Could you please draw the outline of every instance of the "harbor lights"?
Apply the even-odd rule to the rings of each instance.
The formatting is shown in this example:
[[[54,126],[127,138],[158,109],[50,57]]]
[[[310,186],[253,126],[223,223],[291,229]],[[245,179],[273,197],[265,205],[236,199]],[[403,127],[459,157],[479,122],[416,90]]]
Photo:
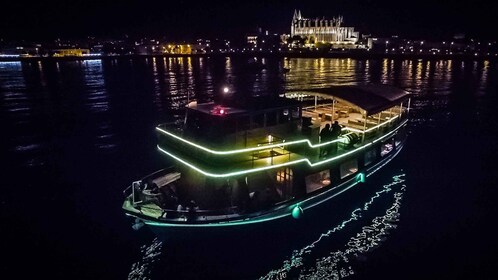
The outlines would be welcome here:
[[[219,101],[222,105],[226,105],[226,101],[230,98],[232,94],[232,90],[229,86],[225,85],[221,87],[220,94],[218,95]]]

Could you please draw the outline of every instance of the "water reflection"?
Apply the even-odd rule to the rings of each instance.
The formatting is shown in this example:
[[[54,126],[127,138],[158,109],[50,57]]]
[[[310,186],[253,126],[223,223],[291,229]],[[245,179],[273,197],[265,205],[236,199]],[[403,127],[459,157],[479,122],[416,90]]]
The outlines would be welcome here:
[[[83,76],[85,84],[87,94],[85,103],[90,111],[90,112],[95,113],[105,112],[109,110],[109,98],[106,91],[104,82],[103,75],[102,65],[100,60],[90,60],[84,62],[83,72]]]
[[[153,269],[154,264],[159,261],[162,251],[163,243],[156,238],[155,238],[149,246],[143,245],[141,248],[141,252],[142,258],[138,261],[133,264],[128,275],[128,280],[138,280],[151,279],[151,276]]]
[[[31,121],[36,114],[37,102],[43,101],[42,92],[35,96],[27,89],[40,87],[31,85],[32,80],[40,83],[40,76],[31,64],[22,64],[19,62],[0,62],[0,79],[1,101],[1,118],[0,122],[5,123],[2,127],[8,131],[4,136],[3,140],[7,150],[17,155],[17,160],[22,162],[23,166],[41,166],[45,164],[45,159],[40,156],[46,149],[46,144],[42,136],[38,133],[29,130]],[[27,79],[26,75],[34,75]]]
[[[106,88],[106,85],[103,66],[101,60],[88,60],[83,63],[82,67],[86,95],[85,104],[95,122],[89,129],[94,130],[92,142],[95,148],[102,151],[109,151],[117,147],[115,136],[112,125],[112,121],[107,116],[109,112],[112,108],[111,103],[111,99]]]
[[[114,252],[110,244],[123,244],[129,240],[114,241],[128,234],[141,239],[142,232],[130,233],[129,225],[118,208],[121,190],[130,181],[165,164],[163,158],[157,156],[154,126],[182,113],[181,108],[186,102],[188,93],[202,101],[212,100],[222,86],[228,83],[234,90],[252,95],[274,94],[288,90],[324,87],[335,85],[374,83],[384,82],[414,92],[410,123],[412,129],[446,126],[459,113],[462,117],[456,122],[474,117],[485,109],[494,112],[489,97],[496,93],[497,63],[489,61],[478,62],[453,60],[399,60],[379,59],[365,60],[316,58],[264,59],[266,69],[257,73],[245,71],[246,58],[194,57],[177,58],[92,60],[79,62],[64,61],[52,62],[0,62],[0,123],[6,132],[1,154],[10,173],[19,175],[4,186],[8,194],[1,199],[9,205],[11,213],[26,212],[26,224],[38,229],[38,224],[57,229],[56,220],[46,220],[45,213],[27,203],[19,204],[19,197],[35,199],[37,204],[51,205],[59,211],[65,207],[76,209],[88,226],[80,229],[74,217],[73,233],[79,232],[81,238],[95,234],[94,228],[102,229],[100,246],[110,246],[106,252]],[[350,214],[355,219],[328,232],[316,231],[317,242],[297,250],[293,256],[282,265],[283,257],[275,264],[274,271],[262,276],[267,278],[276,277],[278,272],[310,278],[345,276],[356,272],[354,263],[383,241],[388,231],[394,226],[404,190],[401,183],[375,197],[367,210],[363,208]],[[152,269],[141,264],[158,262],[162,244],[149,241],[143,249],[142,262],[132,268],[130,279]],[[82,251],[96,252],[101,251],[78,247],[74,240],[65,243],[51,232],[45,235],[48,243],[73,248],[76,255]],[[347,232],[354,228],[342,246],[328,247],[339,233]],[[128,271],[135,258],[125,265],[105,262],[105,271],[110,264],[116,269]],[[483,126],[492,127],[494,118],[481,115]],[[51,193],[39,187],[40,182],[51,187]],[[380,208],[385,213],[372,215],[370,210]],[[289,67],[291,72],[283,73],[281,65]],[[104,195],[95,197],[95,190]],[[73,207],[76,200],[82,207]],[[388,199],[390,203],[376,203]],[[92,242],[81,242],[89,247]],[[109,217],[101,213],[112,213]]]
[[[95,146],[107,148],[115,132],[108,128],[104,131],[99,127],[112,127],[113,104],[128,97],[128,91],[136,92],[141,100],[137,102],[141,111],[151,112],[161,120],[180,114],[189,97],[208,102],[219,94],[222,87],[228,85],[235,91],[253,95],[276,94],[289,90],[326,87],[336,85],[375,83],[383,82],[403,88],[417,95],[412,104],[414,125],[424,122],[438,122],[433,118],[423,117],[427,111],[447,111],[450,93],[460,86],[454,80],[461,79],[471,80],[474,93],[480,97],[493,85],[491,77],[496,74],[496,64],[489,61],[419,60],[393,60],[389,59],[367,60],[315,58],[259,59],[267,67],[258,73],[245,71],[247,59],[234,57],[229,58],[221,57],[171,57],[139,59],[88,60],[83,62],[0,62],[0,86],[4,118],[9,124],[32,125],[42,116],[47,117],[49,122],[56,122],[63,116],[78,114],[80,100],[91,115],[98,116],[96,121]],[[16,146],[28,146],[41,143],[22,143],[11,148],[17,151]],[[283,73],[282,64],[292,69],[287,73]],[[438,118],[447,119],[451,116],[442,114]],[[135,109],[129,107],[128,112]]]

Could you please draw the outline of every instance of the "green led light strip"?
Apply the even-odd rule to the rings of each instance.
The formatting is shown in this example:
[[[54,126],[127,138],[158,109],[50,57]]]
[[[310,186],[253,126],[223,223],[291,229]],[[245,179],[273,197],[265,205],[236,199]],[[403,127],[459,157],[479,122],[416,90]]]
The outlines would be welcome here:
[[[274,165],[240,171],[221,174],[216,174],[208,172],[205,171],[186,161],[162,149],[161,147],[157,146],[158,149],[165,154],[171,157],[189,167],[206,176],[219,178],[220,177],[228,177],[240,175],[255,172],[271,169],[298,163],[301,162],[307,161],[307,159],[301,159],[293,161],[291,161],[281,164]]]
[[[151,226],[166,227],[213,227],[232,226],[257,223],[269,221],[285,217],[291,215],[289,211],[272,216],[268,217],[255,218],[255,219],[250,218],[232,221],[227,221],[214,223],[202,224],[174,224],[162,222],[158,222],[146,220],[143,220],[144,223]],[[331,199],[339,195],[353,187],[358,184],[358,183],[353,176],[352,178],[338,185],[338,186],[321,193],[320,193],[315,196],[306,199],[297,203],[300,205],[305,205],[303,210],[306,210]],[[367,174],[367,176],[370,176],[380,168],[388,163],[398,154],[400,150],[398,150],[393,156],[389,157],[385,161],[382,161],[372,167],[376,167],[377,165],[382,163],[382,165],[373,171]],[[330,192],[336,190],[347,184],[351,184],[349,186],[332,195],[326,195]],[[297,204],[293,204],[285,208],[288,210],[290,210]],[[323,197],[321,200],[317,201],[319,197]],[[127,213],[127,215],[132,216],[132,215]]]
[[[279,164],[244,170],[226,173],[217,174],[213,173],[207,172],[196,166],[165,150],[158,146],[157,147],[160,151],[169,156],[189,167],[206,176],[211,177],[219,178],[235,176],[257,172],[267,170],[273,169],[285,166],[297,164],[302,162],[306,162],[312,167],[320,165],[334,161],[344,157],[368,147],[374,143],[383,139],[389,136],[402,126],[408,121],[406,120],[395,129],[394,130],[383,136],[355,149],[332,158],[317,162],[313,163],[307,158],[300,159]]]
[[[272,148],[291,145],[301,143],[307,142],[310,147],[315,148],[319,147],[333,143],[342,141],[344,137],[350,134],[350,133],[341,136],[341,139],[336,139],[331,141],[313,145],[308,139],[304,139],[288,142],[284,142],[276,144],[262,146],[242,149],[225,151],[221,151],[213,150],[195,143],[191,142],[180,137],[174,134],[164,130],[156,126],[156,130],[157,130],[165,134],[175,138],[183,142],[210,153],[214,154],[223,155],[241,153],[267,149]]]
[[[316,148],[324,146],[332,143],[339,142],[343,141],[346,136],[352,134],[350,133],[346,134],[337,139],[331,141],[325,142],[318,144],[312,144],[308,139],[304,139],[281,143],[256,147],[241,149],[225,151],[221,151],[213,150],[203,146],[190,141],[184,139],[176,135],[158,127],[155,129],[162,133],[170,136],[185,143],[210,153],[220,155],[234,154],[238,153],[251,152],[255,151],[262,150],[284,146],[288,146],[301,143],[307,143],[310,148]],[[364,132],[367,132],[383,125],[397,118],[397,116],[375,127],[372,127]],[[362,131],[347,127],[343,129],[356,132],[365,133]]]
[[[268,217],[256,218],[255,219],[249,218],[243,220],[227,221],[214,223],[202,224],[175,224],[145,220],[142,221],[148,225],[162,227],[209,227],[232,226],[257,223],[269,221],[285,217],[291,215],[291,212],[287,211],[273,216]],[[333,188],[326,191],[293,204],[286,207],[288,211],[298,204],[303,206],[305,210],[312,208],[341,194],[358,184],[358,183],[353,176],[352,178],[344,182]],[[329,193],[338,189],[347,184],[350,184],[346,188],[342,189],[336,193],[329,195]],[[386,162],[381,166],[383,166],[392,160],[397,154],[397,153],[393,156],[388,158]],[[375,172],[376,170],[366,175],[368,176]],[[322,199],[317,201],[319,197],[323,197]]]

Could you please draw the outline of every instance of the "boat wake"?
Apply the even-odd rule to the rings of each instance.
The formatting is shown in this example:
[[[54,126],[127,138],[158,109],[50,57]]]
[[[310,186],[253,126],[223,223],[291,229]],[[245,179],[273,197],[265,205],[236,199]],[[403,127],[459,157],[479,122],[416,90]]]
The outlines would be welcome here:
[[[365,254],[376,248],[385,240],[388,235],[390,230],[396,228],[396,224],[399,220],[399,211],[401,204],[402,197],[406,187],[403,183],[405,182],[405,174],[393,176],[392,182],[383,186],[382,190],[378,191],[360,208],[355,209],[347,220],[342,221],[339,225],[321,234],[317,240],[299,250],[295,250],[291,258],[284,261],[282,267],[272,270],[265,275],[259,278],[260,280],[273,279],[341,279],[355,274],[351,264],[352,260],[365,260]],[[382,215],[374,218],[361,228],[361,231],[349,239],[347,243],[341,249],[331,252],[323,257],[314,256],[318,254],[317,249],[324,243],[333,236],[355,221],[360,221],[375,202],[394,191],[392,204]]]
[[[160,258],[162,249],[163,243],[156,238],[155,238],[150,245],[143,245],[141,249],[142,259],[132,265],[131,269],[128,275],[128,280],[140,280],[151,279],[151,274],[153,270],[152,270],[154,263],[158,262]]]

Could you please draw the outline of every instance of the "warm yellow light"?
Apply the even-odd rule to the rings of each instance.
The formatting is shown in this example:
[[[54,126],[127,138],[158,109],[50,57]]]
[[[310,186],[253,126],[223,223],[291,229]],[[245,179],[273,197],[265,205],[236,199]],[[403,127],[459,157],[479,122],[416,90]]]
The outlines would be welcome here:
[[[323,179],[321,182],[322,184],[326,186],[330,184],[331,183],[330,179]]]

